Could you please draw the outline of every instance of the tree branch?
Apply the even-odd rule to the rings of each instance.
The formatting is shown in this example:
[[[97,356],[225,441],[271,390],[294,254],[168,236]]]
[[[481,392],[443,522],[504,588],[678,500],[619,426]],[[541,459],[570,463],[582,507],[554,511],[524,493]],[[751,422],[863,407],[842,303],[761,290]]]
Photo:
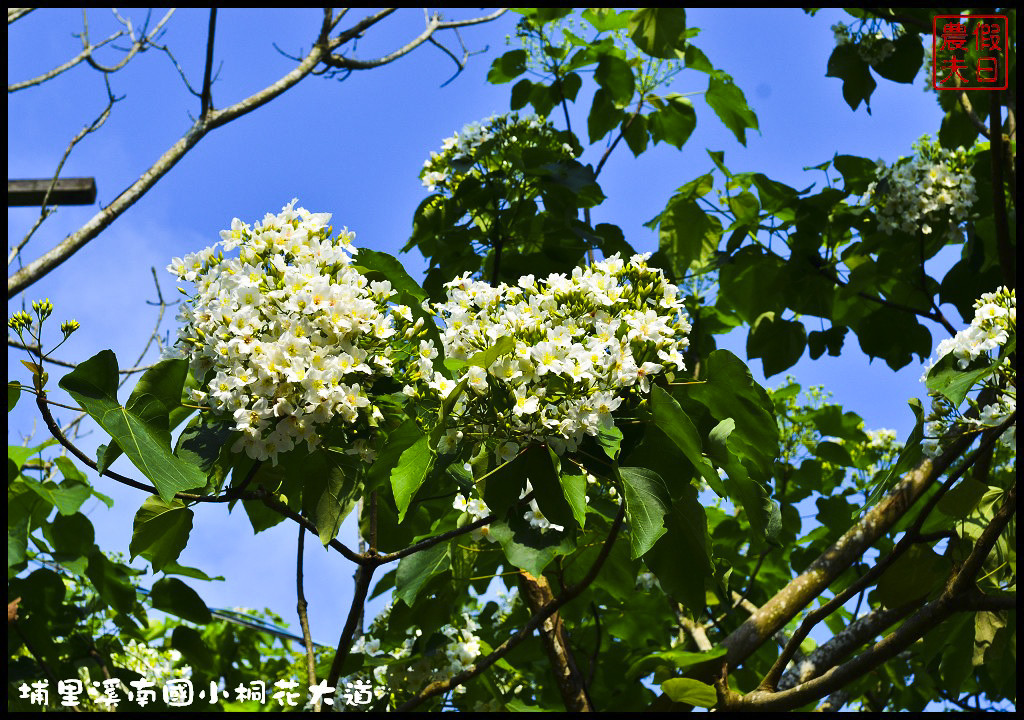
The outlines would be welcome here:
[[[559,613],[555,612],[542,623],[540,629],[540,636],[554,673],[557,685],[567,712],[593,712],[593,708],[582,675],[579,671],[569,644],[568,634]],[[520,592],[532,614],[540,611],[555,600],[547,579],[542,576],[536,577],[520,569]]]
[[[785,691],[777,692],[759,690],[743,696],[728,691],[721,697],[717,708],[724,711],[785,711],[799,707],[839,689],[899,654],[955,612],[1000,609],[1015,607],[1015,598],[989,597],[971,589],[977,574],[996,541],[1015,513],[1016,484],[1007,494],[1002,506],[982,533],[968,558],[937,599],[929,603],[903,623],[900,628],[884,638],[867,651],[841,666],[832,669],[819,677]]]
[[[300,525],[298,534],[297,551],[296,588],[297,600],[297,612],[299,617],[306,653],[308,686],[312,687],[316,685],[316,676],[314,650],[309,626],[306,601],[303,588],[303,563],[305,528]],[[314,712],[319,712],[321,703],[319,697],[313,708]]]

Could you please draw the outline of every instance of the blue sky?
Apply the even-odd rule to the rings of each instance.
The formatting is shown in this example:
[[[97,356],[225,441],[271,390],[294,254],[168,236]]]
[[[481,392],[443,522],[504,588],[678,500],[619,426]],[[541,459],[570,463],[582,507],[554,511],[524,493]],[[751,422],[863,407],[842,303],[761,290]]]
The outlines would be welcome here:
[[[77,362],[112,347],[124,368],[134,361],[151,331],[157,313],[144,301],[156,299],[150,267],[156,266],[165,298],[177,298],[172,277],[163,270],[171,258],[209,246],[236,215],[249,223],[297,197],[308,210],[334,212],[334,224],[354,230],[357,245],[396,254],[408,238],[413,211],[426,194],[417,177],[426,155],[465,123],[507,110],[510,85],[492,86],[484,81],[492,59],[505,51],[517,17],[509,13],[494,23],[462,30],[462,39],[473,54],[465,71],[442,88],[455,69],[449,57],[429,45],[388,66],[333,80],[311,77],[266,106],[208,135],[152,190],[97,239],[27,292],[26,301],[48,296],[56,307],[51,331],[66,317],[77,317],[83,328],[54,355]],[[942,114],[920,76],[912,87],[881,81],[872,99],[872,113],[851,110],[842,99],[840,80],[824,77],[833,42],[830,24],[849,17],[840,11],[821,11],[814,19],[795,9],[727,10],[697,9],[688,12],[688,26],[702,28],[696,42],[714,64],[732,74],[758,116],[762,133],[750,132],[744,149],[697,95],[698,127],[682,151],[659,144],[636,160],[623,145],[613,153],[599,180],[609,200],[593,213],[593,222],[615,222],[638,251],[655,250],[657,235],[641,225],[661,210],[675,188],[712,167],[705,149],[722,150],[732,171],[759,171],[800,189],[823,180],[820,173],[802,171],[839,153],[892,160],[910,153],[913,140],[937,130]],[[95,176],[101,203],[109,203],[186,131],[199,108],[166,55],[150,49],[110,79],[118,100],[106,125],[81,143],[66,163],[63,176]],[[212,607],[272,607],[296,627],[294,587],[295,526],[288,522],[254,537],[244,513],[217,506],[198,509],[191,540],[179,562],[228,578],[222,583],[192,583]],[[46,85],[8,96],[8,177],[49,177],[71,137],[103,109],[107,97],[100,74],[82,65]],[[277,79],[295,65],[272,46],[294,55],[308,49],[320,25],[320,10],[221,10],[217,14],[215,107],[226,107]],[[917,363],[895,374],[879,360],[869,364],[850,337],[841,358],[804,359],[790,371],[804,387],[823,383],[846,408],[860,413],[869,428],[892,427],[905,439],[913,423],[906,398],[923,395]],[[79,52],[80,11],[39,9],[8,28],[9,83],[36,76]],[[315,640],[336,643],[351,594],[352,565],[307,543],[306,592]],[[97,488],[115,498],[115,508],[87,505],[101,548],[127,553],[132,517],[144,497],[103,478]],[[201,84],[208,12],[186,8],[175,13],[163,38],[194,86]],[[404,10],[388,18],[360,40],[355,57],[373,58],[403,44],[422,30],[422,11]],[[32,260],[91,217],[96,208],[64,207],[43,225],[25,250]],[[45,439],[32,404],[24,400],[10,417],[9,443],[35,428],[35,443]],[[8,215],[9,245],[17,242],[32,224],[39,210],[11,208]],[[706,88],[706,75],[684,70],[667,91],[692,92]],[[115,29],[108,10],[88,14],[93,38],[103,38]],[[590,93],[585,85],[572,117],[574,129],[584,128]],[[9,352],[8,378],[28,381],[18,352]],[[413,276],[421,276],[426,263],[416,254],[399,256]],[[745,359],[744,336],[736,333],[720,343]],[[759,361],[749,363],[757,379],[773,387],[783,382],[780,375],[764,381]],[[81,440],[88,453],[104,440],[98,430]],[[582,161],[596,164],[604,146],[589,148]],[[126,474],[138,474],[123,458],[115,468]],[[351,522],[342,531],[342,541],[353,542]],[[161,328],[174,331],[173,312]],[[138,26],[145,14],[128,11]],[[932,328],[935,344],[944,336]],[[470,16],[462,9],[448,17]]]

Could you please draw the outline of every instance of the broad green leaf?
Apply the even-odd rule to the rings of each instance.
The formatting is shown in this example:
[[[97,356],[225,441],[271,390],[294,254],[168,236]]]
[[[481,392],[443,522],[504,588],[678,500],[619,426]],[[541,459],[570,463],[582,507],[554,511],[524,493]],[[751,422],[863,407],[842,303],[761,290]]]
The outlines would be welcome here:
[[[494,522],[490,527],[490,536],[500,544],[509,563],[524,570],[535,576],[540,576],[547,565],[557,556],[571,553],[575,548],[574,533],[568,530],[563,532],[557,531],[550,528],[543,530],[533,527],[522,517],[523,513],[511,512],[506,519]]]
[[[588,134],[591,143],[595,143],[615,128],[619,126],[625,116],[624,111],[616,107],[610,93],[603,88],[599,88],[594,95],[587,122]]]
[[[940,394],[948,399],[954,407],[959,407],[964,400],[968,392],[980,382],[994,373],[999,368],[999,361],[993,362],[984,357],[969,365],[967,369],[960,369],[959,361],[952,353],[948,353],[939,360],[929,371],[925,381],[928,388],[931,392]]]
[[[48,526],[44,526],[44,535],[51,546],[56,552],[77,556],[87,555],[92,547],[95,539],[95,531],[89,519],[81,513],[76,513],[65,516],[58,514]]]
[[[717,695],[715,689],[710,685],[691,678],[672,678],[661,683],[661,689],[673,702],[684,703],[698,707],[713,708],[717,702]]]
[[[720,647],[706,652],[696,652],[680,650],[675,648],[661,652],[652,653],[638,660],[631,665],[625,675],[626,679],[632,682],[645,677],[661,666],[667,666],[683,672],[694,666],[709,662],[726,654],[726,649]]]
[[[698,497],[697,489],[690,483],[674,495],[670,510],[665,519],[666,532],[643,557],[644,561],[658,579],[662,588],[668,595],[684,605],[691,613],[701,613],[706,605],[705,582],[714,577],[714,566],[711,556],[711,540],[708,533],[706,513]]]
[[[407,272],[401,262],[391,255],[386,253],[365,248],[360,248],[355,258],[355,263],[353,267],[369,279],[374,280],[388,281],[396,293],[406,292],[420,303],[427,298],[427,294]]]
[[[16,381],[10,381],[8,384],[8,412],[10,413],[16,405],[20,396],[21,390],[20,382]]]
[[[425,549],[402,558],[398,563],[395,580],[395,595],[411,607],[415,601],[417,595],[424,584],[436,575],[450,569],[449,544],[441,542]]]
[[[743,462],[743,457],[749,457],[742,438],[733,439],[737,425],[733,418],[727,418],[714,427],[709,435],[709,453],[714,461],[727,472],[726,486],[730,498],[744,508],[758,545],[763,540],[772,541],[782,526],[778,506],[770,499],[768,491],[761,479],[767,481],[768,477],[759,473],[753,461]]]
[[[398,463],[403,452],[424,435],[415,420],[408,419],[389,433],[386,441],[374,462],[370,467],[367,476],[366,489],[371,490],[389,480],[391,472]]]
[[[495,59],[487,75],[487,80],[493,84],[500,84],[508,82],[526,71],[527,54],[525,50],[518,49],[510,51]]]
[[[93,493],[92,489],[88,485],[75,481],[66,480],[59,484],[49,480],[40,483],[27,477],[23,479],[29,487],[45,500],[56,507],[61,515],[72,515],[78,511],[81,506]]]
[[[682,58],[686,47],[686,21],[685,10],[681,8],[641,8],[633,12],[628,25],[631,38],[640,50],[653,57],[673,60]]]
[[[565,495],[562,484],[559,479],[559,467],[558,456],[551,450],[539,445],[532,445],[523,455],[523,471],[531,484],[538,507],[547,520],[563,527],[569,527],[574,521],[575,514]]]
[[[869,357],[882,357],[892,370],[898,370],[912,362],[915,353],[922,362],[930,355],[932,344],[932,335],[926,327],[919,323],[913,314],[884,305],[865,316],[854,328],[861,348]]]
[[[403,520],[412,498],[425,480],[436,456],[434,452],[430,447],[430,439],[426,434],[422,434],[419,438],[403,451],[390,475],[391,484],[399,514],[399,523]]]
[[[748,107],[745,97],[739,87],[734,84],[731,77],[720,70],[711,75],[708,88],[705,94],[705,100],[723,122],[733,133],[741,144],[746,145],[746,137],[745,132],[747,128],[759,130],[757,115]]]
[[[214,420],[206,413],[198,413],[179,435],[174,453],[179,459],[200,469],[212,479],[215,486],[219,486],[223,482],[227,467],[217,462],[236,432],[231,424]]]
[[[325,489],[317,504],[314,519],[321,542],[325,546],[337,535],[342,523],[351,511],[356,502],[359,488],[355,473],[346,473],[340,465],[333,464],[328,472]]]
[[[210,673],[214,667],[214,660],[211,649],[196,630],[188,626],[180,625],[174,628],[171,637],[171,647],[181,653],[186,663],[191,667]]]
[[[880,76],[896,82],[908,84],[913,82],[921,68],[924,57],[924,50],[921,40],[921,36],[916,32],[909,32],[901,35],[892,42],[892,52],[886,57],[872,66]]]
[[[878,582],[876,591],[879,599],[887,608],[895,608],[923,598],[934,590],[939,589],[948,576],[949,560],[937,554],[929,547],[919,543],[913,545],[884,572]]]
[[[178,575],[206,581],[224,581],[224,576],[217,576],[211,577],[199,569],[187,566],[182,566],[175,562],[169,562],[162,568],[162,572],[166,575]]]
[[[862,59],[856,46],[852,43],[839,45],[833,51],[828,61],[826,77],[838,77],[843,80],[842,95],[851,109],[855,110],[863,100],[869,115],[871,113],[869,101],[876,84],[872,77],[867,62]]]
[[[612,424],[611,426],[599,428],[598,433],[595,439],[604,451],[607,456],[612,460],[616,460],[619,454],[621,442],[623,437],[621,430]]]
[[[747,354],[750,359],[762,358],[765,377],[770,377],[795,365],[802,355],[806,346],[806,331],[802,322],[776,317],[775,312],[766,312],[757,318],[748,336],[747,343]]]
[[[829,441],[825,441],[818,443],[813,454],[820,459],[838,466],[849,467],[855,467],[855,464],[850,456],[849,451],[844,447],[837,443]]]
[[[179,500],[166,501],[157,496],[150,496],[144,502],[135,515],[132,538],[128,548],[132,559],[140,555],[151,562],[154,572],[158,572],[177,559],[187,544],[192,527],[194,512]]]
[[[136,603],[136,592],[123,565],[111,561],[94,545],[89,555],[89,559],[86,575],[101,598],[114,609],[120,612],[129,612]]]
[[[701,442],[696,429],[677,401],[659,386],[653,385],[651,391],[651,404],[656,427],[667,436],[686,457],[715,492],[721,496],[726,496],[726,491],[717,473],[702,452]]]
[[[54,461],[65,480],[79,482],[77,483],[87,484],[88,480],[87,476],[75,466],[72,460],[66,456],[58,456]]]
[[[613,103],[620,107],[627,105],[633,97],[635,80],[631,69],[625,60],[613,55],[605,55],[600,60],[594,72],[594,79],[599,85],[607,90]]]
[[[9,578],[20,569],[26,558],[29,529],[29,515],[25,514],[13,523],[9,514],[8,537],[8,562]]]
[[[168,430],[172,430],[186,418],[192,415],[195,410],[181,405],[186,382],[190,378],[187,361],[183,359],[168,359],[159,362],[145,372],[131,393],[124,407],[130,412],[138,415],[143,421],[161,427],[166,423]],[[100,472],[106,470],[116,458],[122,454],[122,450],[116,441],[108,444],[99,457]],[[116,400],[116,390],[111,394]],[[171,418],[172,413],[174,417],[173,425]]]
[[[150,591],[150,595],[154,608],[165,611],[189,621],[202,625],[209,623],[212,619],[209,609],[196,592],[183,581],[170,577],[164,577],[156,582]]]
[[[564,496],[570,507],[574,518],[579,527],[583,528],[585,524],[586,509],[587,505],[586,498],[586,489],[587,479],[585,474],[567,474],[563,472],[559,477]]]
[[[619,469],[623,484],[626,507],[626,515],[629,525],[632,553],[631,557],[635,559],[645,554],[666,531],[664,523],[666,514],[670,511],[671,499],[664,481],[658,474],[645,468],[623,467]]]
[[[697,122],[696,113],[690,100],[683,96],[676,94],[670,94],[659,100],[652,99],[651,103],[658,109],[647,115],[647,123],[653,142],[657,143],[663,141],[679,149],[684,145],[694,130]]]
[[[207,484],[207,478],[200,469],[176,458],[170,449],[170,434],[166,412],[160,413],[156,408],[164,405],[154,394],[137,398],[135,412],[120,406],[116,398],[117,378],[117,361],[112,351],[104,350],[79,366],[60,381],[59,385],[75,399],[119,445],[137,468],[153,482],[162,498],[169,502],[177,492],[203,487]]]
[[[694,264],[701,265],[714,253],[720,241],[722,230],[721,222],[716,218],[708,215],[695,200],[677,195],[660,215],[659,232],[659,253],[664,255],[668,262],[668,267],[675,278],[684,278]]]

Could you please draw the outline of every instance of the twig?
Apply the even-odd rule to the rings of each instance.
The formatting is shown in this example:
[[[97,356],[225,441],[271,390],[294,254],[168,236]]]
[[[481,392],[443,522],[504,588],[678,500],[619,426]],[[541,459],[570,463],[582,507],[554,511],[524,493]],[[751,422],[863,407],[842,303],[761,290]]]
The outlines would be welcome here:
[[[211,78],[216,20],[217,8],[211,8],[208,29],[208,34],[203,86],[201,100],[201,117],[206,117],[210,109],[212,109]]]
[[[40,205],[40,215],[21,241],[8,254],[8,268],[18,257],[21,251],[44,221],[54,212],[55,208],[48,207],[49,200],[59,178],[62,169],[69,156],[77,144],[88,135],[98,130],[107,120],[114,104],[123,98],[115,97],[109,85],[109,79],[104,78],[108,96],[108,101],[106,106],[97,118],[89,125],[82,128],[71,140],[58,163],[52,179]]]
[[[991,148],[992,190],[994,220],[998,251],[1004,284],[1011,289],[1015,289],[1015,253],[1010,241],[1004,185],[1003,170],[1004,157],[1002,144],[1003,140],[999,91],[994,89],[989,91],[990,97],[990,108],[989,112]]]
[[[298,536],[296,580],[297,608],[304,643],[306,651],[308,686],[312,687],[316,685],[316,676],[314,651],[307,614],[307,602],[305,598],[303,587],[303,563],[305,528],[300,525]],[[313,707],[314,712],[319,712],[321,703],[319,697]]]

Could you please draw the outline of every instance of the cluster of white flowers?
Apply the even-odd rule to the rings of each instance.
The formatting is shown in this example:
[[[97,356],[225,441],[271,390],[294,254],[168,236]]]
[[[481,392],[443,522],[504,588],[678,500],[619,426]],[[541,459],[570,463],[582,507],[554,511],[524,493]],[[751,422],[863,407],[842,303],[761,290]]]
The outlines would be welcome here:
[[[1015,291],[1003,287],[995,292],[983,294],[979,300],[975,302],[975,315],[970,325],[952,338],[942,340],[936,350],[936,362],[946,355],[952,353],[961,369],[967,368],[970,363],[980,356],[996,351],[1006,343],[1010,335],[1015,333],[1016,302]]]
[[[942,148],[926,136],[915,143],[915,156],[898,162],[889,168],[883,160],[878,161],[876,180],[869,185],[866,196],[877,209],[881,229],[888,235],[898,229],[906,233],[921,233],[925,235],[937,232],[955,235],[959,224],[966,219],[973,204],[976,200],[975,181],[970,171],[970,164],[967,152],[962,147],[954,151]]]
[[[940,341],[934,359],[929,364],[921,380],[926,380],[935,364],[945,356],[952,355],[961,371],[966,369],[982,355],[996,361],[1002,349],[1012,338],[1015,343],[1016,319],[1016,305],[1015,290],[1003,287],[994,292],[984,294],[974,303],[975,315],[970,325],[951,338]],[[998,394],[994,402],[978,408],[979,418],[968,421],[971,426],[994,427],[1006,420],[1015,410],[1015,369],[1007,356],[1002,362],[996,375],[1000,382],[995,388]],[[953,416],[955,409],[942,399],[936,397],[925,428],[924,451],[931,458],[938,453],[941,439],[955,423]],[[1000,442],[1015,449],[1015,424],[1001,436]]]
[[[612,413],[629,397],[648,393],[655,375],[684,370],[683,354],[690,328],[675,286],[667,282],[661,270],[647,267],[647,255],[634,255],[627,263],[616,255],[588,267],[574,269],[570,278],[558,273],[539,281],[527,275],[514,288],[503,283],[496,288],[465,275],[447,283],[447,301],[434,307],[446,326],[441,338],[448,358],[466,360],[505,337],[514,340],[514,349],[485,367],[471,365],[461,368],[455,382],[436,373],[429,385],[444,396],[464,377],[471,392],[459,399],[451,416],[452,427],[438,451],[452,452],[468,433],[491,444],[500,463],[514,458],[524,444],[543,441],[558,452],[575,451],[582,438],[612,424]]]
[[[270,214],[250,227],[236,218],[214,246],[172,261],[167,269],[180,279],[196,283],[196,293],[181,307],[178,349],[188,360],[201,386],[192,399],[227,419],[241,435],[231,450],[259,460],[272,459],[304,441],[312,451],[321,441],[320,427],[339,417],[350,427],[359,421],[370,427],[381,417],[367,393],[367,386],[383,375],[415,383],[406,372],[408,357],[416,351],[411,343],[422,325],[414,324],[410,307],[388,303],[394,293],[389,281],[369,282],[353,265],[353,234],[344,229],[333,239],[329,215],[294,207],[295,199],[276,215]],[[367,444],[352,443],[369,461],[373,458]],[[223,253],[238,249],[238,258],[225,258]]]
[[[423,184],[430,192],[439,191],[453,193],[462,178],[480,169],[491,170],[502,168],[508,169],[511,165],[501,157],[504,150],[510,148],[537,147],[555,149],[569,159],[575,157],[572,147],[563,142],[554,126],[537,116],[531,116],[521,119],[515,112],[501,115],[494,115],[482,121],[469,123],[459,132],[443,141],[440,153],[431,151],[431,156],[425,162],[420,175]],[[485,153],[477,152],[484,143],[491,145]]]
[[[840,22],[830,27],[833,32],[836,45],[854,44],[861,59],[870,64],[880,63],[890,56],[895,50],[895,44],[881,32],[854,32],[851,27]]]

